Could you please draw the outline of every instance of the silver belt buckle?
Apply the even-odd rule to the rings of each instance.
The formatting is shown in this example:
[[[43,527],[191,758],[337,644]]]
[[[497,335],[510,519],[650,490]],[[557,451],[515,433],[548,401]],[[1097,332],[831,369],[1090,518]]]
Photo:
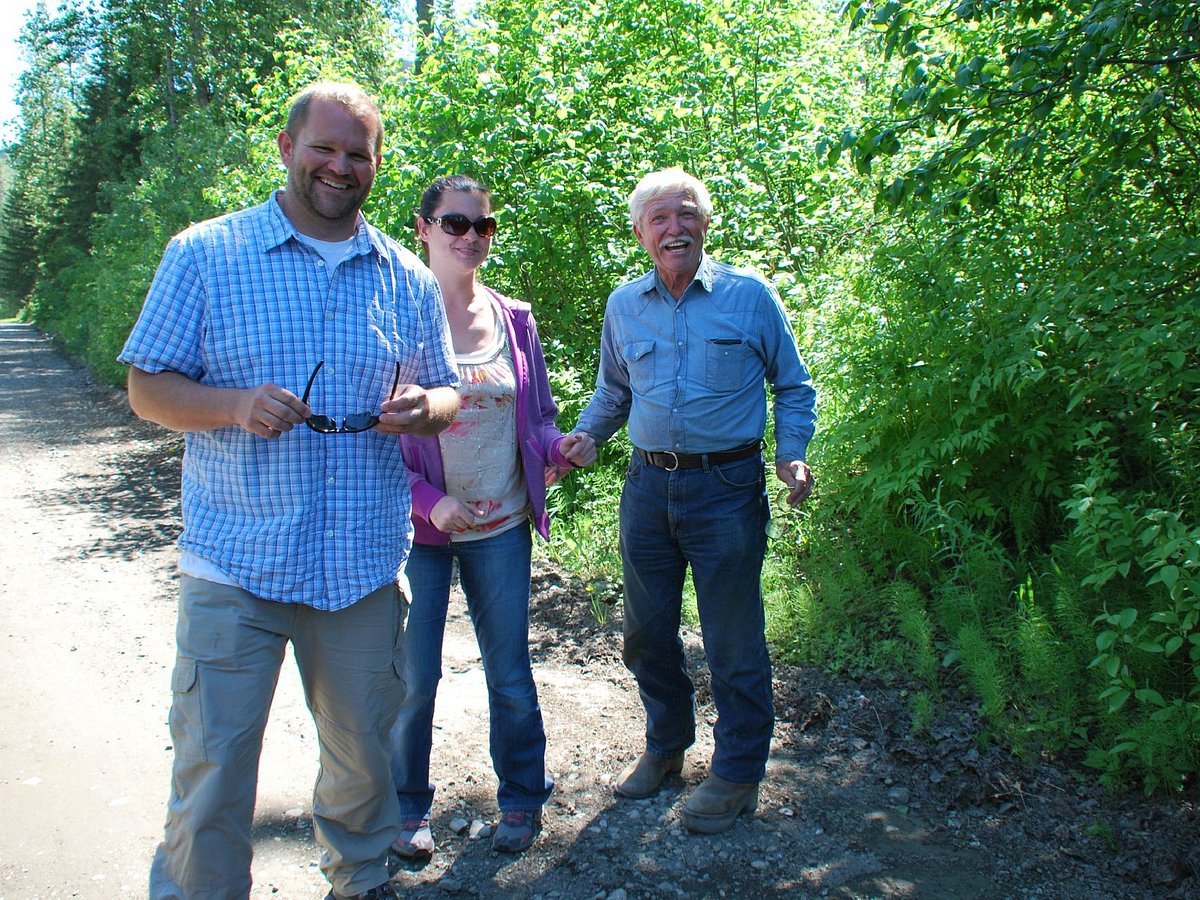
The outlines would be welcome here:
[[[672,472],[677,471],[679,467],[679,459],[677,454],[673,451],[664,451],[664,455],[669,454],[673,460],[673,465],[669,468],[663,467],[665,471]]]

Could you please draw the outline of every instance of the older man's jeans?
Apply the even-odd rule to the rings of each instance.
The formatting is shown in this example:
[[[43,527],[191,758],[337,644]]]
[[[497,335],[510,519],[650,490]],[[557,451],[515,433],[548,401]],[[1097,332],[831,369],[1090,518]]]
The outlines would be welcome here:
[[[770,661],[764,635],[765,626],[760,581],[769,512],[761,455],[721,465],[669,471],[649,465],[635,451],[629,466],[620,505],[620,544],[625,579],[623,660],[637,681],[647,716],[646,745],[650,752],[663,758],[681,752],[695,741],[694,693],[679,634],[682,590],[687,566],[691,566],[707,660],[712,676],[712,692],[718,715],[711,772],[736,783],[758,783],[764,776],[774,722]]]
[[[553,782],[546,776],[544,763],[546,740],[528,649],[528,617],[532,542],[529,525],[524,524],[490,537],[442,546],[414,545],[405,569],[413,594],[406,633],[406,696],[392,732],[392,773],[403,816],[408,820],[429,814],[435,789],[429,780],[432,729],[453,565],[457,559],[462,586],[480,650],[488,689],[491,757],[499,782],[497,798],[501,811],[541,808],[552,792]]]

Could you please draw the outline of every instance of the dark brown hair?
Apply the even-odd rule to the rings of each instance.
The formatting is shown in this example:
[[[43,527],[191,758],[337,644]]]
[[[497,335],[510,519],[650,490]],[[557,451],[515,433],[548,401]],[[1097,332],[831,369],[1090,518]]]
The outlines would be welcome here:
[[[481,193],[490,201],[491,191],[469,175],[457,174],[438,179],[428,186],[422,196],[417,214],[423,218],[429,219],[434,213],[445,194],[454,192]]]

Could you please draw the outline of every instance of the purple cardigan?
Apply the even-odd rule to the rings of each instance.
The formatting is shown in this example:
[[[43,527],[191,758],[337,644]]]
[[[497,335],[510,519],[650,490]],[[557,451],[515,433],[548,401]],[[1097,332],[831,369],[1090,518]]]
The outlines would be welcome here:
[[[536,530],[544,538],[549,539],[549,519],[546,509],[545,467],[548,463],[571,469],[574,465],[557,450],[564,437],[555,424],[558,410],[551,394],[543,352],[529,304],[506,297],[487,288],[499,305],[511,348],[516,386],[516,418],[520,455]],[[443,465],[438,438],[401,435],[400,442],[412,496],[412,516],[417,544],[442,545],[450,543],[450,535],[438,530],[428,519],[434,505],[446,495]]]

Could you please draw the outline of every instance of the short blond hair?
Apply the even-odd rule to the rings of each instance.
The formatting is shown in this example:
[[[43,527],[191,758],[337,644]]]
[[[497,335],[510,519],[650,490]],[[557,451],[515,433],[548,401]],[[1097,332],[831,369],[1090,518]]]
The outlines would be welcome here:
[[[672,167],[649,173],[642,178],[629,196],[628,203],[630,224],[637,227],[646,207],[654,200],[665,195],[675,193],[685,193],[696,203],[705,219],[711,219],[712,207],[711,195],[703,182],[678,167]]]

